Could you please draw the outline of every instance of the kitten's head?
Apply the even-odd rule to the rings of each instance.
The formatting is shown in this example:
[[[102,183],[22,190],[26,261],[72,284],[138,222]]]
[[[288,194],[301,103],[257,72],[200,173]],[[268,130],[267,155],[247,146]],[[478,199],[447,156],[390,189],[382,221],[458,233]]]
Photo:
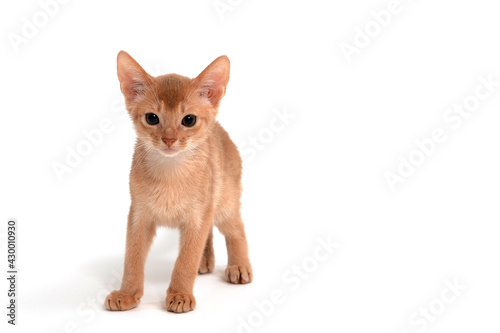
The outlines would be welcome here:
[[[121,90],[124,95],[127,109],[133,121],[140,143],[144,145],[146,149],[156,149],[165,156],[174,156],[183,151],[192,151],[209,136],[221,100],[224,95],[229,78],[230,63],[226,56],[222,56],[213,61],[205,70],[195,78],[191,79],[175,74],[171,74],[154,77],[148,74],[128,53],[122,51],[118,54],[117,67]]]

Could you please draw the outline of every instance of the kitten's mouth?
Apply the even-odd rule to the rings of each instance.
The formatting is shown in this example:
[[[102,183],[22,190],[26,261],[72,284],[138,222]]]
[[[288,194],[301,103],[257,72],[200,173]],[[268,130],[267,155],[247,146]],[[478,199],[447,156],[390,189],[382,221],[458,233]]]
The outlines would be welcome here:
[[[160,149],[163,154],[168,156],[172,156],[176,155],[179,151],[180,150],[172,147],[164,147]]]

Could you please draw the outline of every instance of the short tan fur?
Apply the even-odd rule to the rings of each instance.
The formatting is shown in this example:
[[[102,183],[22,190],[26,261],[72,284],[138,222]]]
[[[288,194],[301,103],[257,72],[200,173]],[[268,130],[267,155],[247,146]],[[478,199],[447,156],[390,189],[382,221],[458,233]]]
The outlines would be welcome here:
[[[157,228],[163,226],[178,228],[180,232],[180,251],[173,270],[170,285],[166,292],[165,306],[168,311],[179,313],[194,310],[196,303],[192,288],[197,274],[211,273],[215,263],[212,241],[214,224],[225,237],[228,255],[228,264],[225,271],[226,281],[236,284],[251,283],[253,276],[244,227],[240,214],[241,178],[242,162],[238,151],[228,134],[215,119],[229,79],[230,62],[226,56],[222,56],[213,61],[200,75],[193,79],[175,74],[152,77],[126,52],[122,51],[118,54],[118,76],[126,104],[137,134],[137,138],[130,176],[131,205],[128,218],[124,272],[120,290],[110,292],[105,301],[105,306],[110,310],[126,310],[137,307],[143,294],[145,261]]]

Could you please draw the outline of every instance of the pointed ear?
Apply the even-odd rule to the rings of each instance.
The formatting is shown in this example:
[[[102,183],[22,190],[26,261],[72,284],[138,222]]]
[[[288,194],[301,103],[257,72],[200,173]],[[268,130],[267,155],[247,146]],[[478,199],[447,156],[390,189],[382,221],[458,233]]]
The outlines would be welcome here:
[[[230,68],[230,63],[227,56],[221,56],[216,59],[201,73],[194,80],[194,85],[199,98],[204,99],[210,102],[214,108],[218,107],[223,96],[224,96],[229,78]]]
[[[144,71],[144,70],[126,51],[119,51],[117,58],[117,72],[120,83],[120,87],[122,92],[125,97],[127,103],[131,103],[139,96],[145,92],[152,83],[152,77]]]

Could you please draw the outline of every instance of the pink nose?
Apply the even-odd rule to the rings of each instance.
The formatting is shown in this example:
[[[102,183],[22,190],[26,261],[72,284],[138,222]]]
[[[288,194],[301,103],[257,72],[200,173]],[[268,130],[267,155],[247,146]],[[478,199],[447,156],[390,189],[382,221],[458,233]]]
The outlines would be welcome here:
[[[169,148],[174,144],[177,139],[175,138],[162,138],[162,140]]]

